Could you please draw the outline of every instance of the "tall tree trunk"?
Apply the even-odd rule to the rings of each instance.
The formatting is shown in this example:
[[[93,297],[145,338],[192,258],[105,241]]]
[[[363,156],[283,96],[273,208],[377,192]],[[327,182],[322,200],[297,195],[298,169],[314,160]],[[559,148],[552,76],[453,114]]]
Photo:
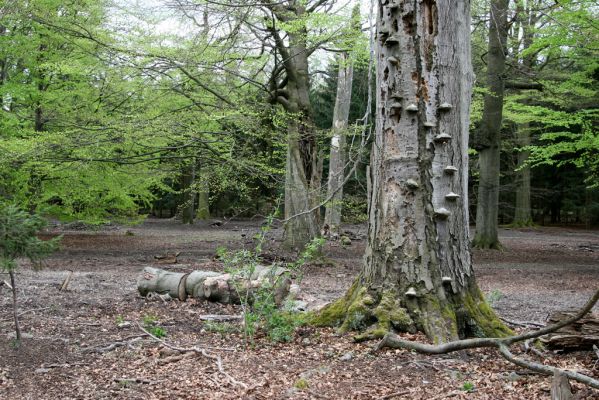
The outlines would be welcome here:
[[[507,31],[507,15],[509,0],[491,0],[490,23],[487,63],[487,83],[489,91],[484,95],[484,106],[479,135],[482,147],[479,152],[479,163],[480,173],[477,204],[475,246],[481,248],[500,248],[498,237],[498,213],[500,162],[500,135],[502,123]]]
[[[515,213],[513,223],[516,226],[528,226],[532,225],[531,202],[530,167],[525,164],[530,154],[529,150],[519,150],[517,157],[516,186],[516,196]],[[519,149],[530,145],[531,141],[530,129],[529,124],[520,124],[517,128],[517,140]]]
[[[184,165],[181,177],[182,195],[182,202],[180,206],[180,213],[182,224],[193,224],[195,216],[195,205],[196,191],[194,186],[196,171],[196,167],[195,156],[189,165]]]
[[[330,232],[338,232],[341,221],[341,217],[343,193],[344,169],[346,158],[345,154],[346,150],[345,147],[351,98],[353,75],[353,66],[349,54],[344,52],[339,55],[339,67],[336,98],[333,117],[332,134],[330,152],[330,160],[327,191],[327,199],[331,199],[327,205],[324,223]]]
[[[209,188],[208,183],[205,176],[200,175],[200,166],[198,163],[196,174],[200,177],[196,180],[196,184],[198,187],[198,195],[197,193],[198,201],[198,205],[196,214],[196,218],[200,220],[206,220],[210,218],[209,197]]]
[[[288,219],[284,229],[284,246],[288,248],[302,248],[313,238],[319,236],[318,210],[309,211],[319,203],[322,167],[318,155],[315,126],[313,122],[309,94],[310,85],[308,70],[308,52],[306,44],[306,30],[300,30],[289,34],[289,47],[284,47],[279,40],[279,48],[283,54],[287,80],[286,90],[287,98],[283,103],[291,118],[288,124],[287,136],[288,148],[286,164],[285,199],[285,218]],[[297,12],[301,17],[304,13],[301,5],[297,5]]]
[[[315,323],[328,324],[341,323],[342,330],[367,329],[364,338],[381,337],[390,329],[409,331],[422,330],[436,343],[472,335],[501,335],[509,332],[486,303],[475,281],[469,249],[467,189],[468,160],[467,155],[470,99],[472,80],[470,53],[470,34],[469,1],[434,0],[406,1],[379,0],[377,30],[377,96],[376,133],[372,159],[372,187],[369,211],[369,239],[362,272],[344,298],[326,307],[315,319]]]
[[[531,207],[531,196],[530,167],[525,165],[530,155],[530,151],[524,150],[519,150],[517,157],[516,188],[516,195],[515,212],[513,226],[530,226],[533,224]],[[519,29],[514,32],[516,35],[520,35],[520,28],[522,36],[522,47],[516,50],[521,53],[528,49],[532,45],[533,39],[533,32],[531,28],[538,20],[538,16],[534,15],[529,1],[526,5],[522,2],[518,2],[516,6],[516,22]],[[531,123],[525,123],[517,126],[517,142],[519,149],[531,145]],[[520,58],[519,62],[525,74],[530,74],[533,72],[534,56],[528,55]],[[525,104],[527,100],[522,100]]]

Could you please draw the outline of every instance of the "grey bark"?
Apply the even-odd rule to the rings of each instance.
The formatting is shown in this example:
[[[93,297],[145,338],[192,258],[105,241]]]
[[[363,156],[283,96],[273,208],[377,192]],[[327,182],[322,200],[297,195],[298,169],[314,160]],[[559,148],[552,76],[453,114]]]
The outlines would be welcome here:
[[[474,240],[474,246],[482,248],[500,248],[498,237],[498,209],[499,191],[501,131],[503,112],[504,79],[506,55],[507,29],[507,15],[509,0],[491,0],[490,23],[487,62],[487,85],[489,90],[484,97],[483,115],[478,135],[480,139],[481,148],[479,152],[479,180],[476,219],[476,232]]]
[[[532,224],[531,203],[530,167],[525,164],[530,155],[530,151],[521,149],[531,144],[531,137],[529,124],[519,124],[517,130],[517,144],[520,149],[517,154],[516,189],[516,196],[515,211],[513,225],[520,226],[528,226]]]
[[[556,370],[552,381],[551,390],[551,400],[569,400],[573,399],[573,395],[571,390],[571,386],[568,379],[567,375],[562,371]]]
[[[517,157],[516,186],[516,195],[515,212],[513,225],[518,226],[529,226],[533,224],[531,206],[531,198],[530,167],[525,164],[530,155],[530,151],[526,150],[519,150]],[[523,2],[517,3],[517,26],[520,26],[522,30],[522,47],[519,51],[524,51],[532,45],[533,39],[533,34],[531,26],[535,24],[539,17],[532,14],[532,8],[529,2],[525,8]],[[531,144],[531,128],[529,123],[525,123],[517,126],[517,143],[519,148],[523,148]],[[525,73],[531,74],[534,62],[533,56],[522,57],[519,61]],[[542,88],[526,87],[520,89],[533,89],[542,90]]]
[[[20,326],[18,316],[18,310],[17,291],[14,270],[10,269],[9,272],[10,280],[12,288],[13,306],[13,313],[15,325],[15,332],[16,346],[20,346],[22,338]]]
[[[318,156],[315,127],[312,118],[312,113],[309,95],[310,85],[308,59],[310,53],[307,43],[307,28],[302,26],[289,33],[287,43],[283,40],[277,27],[272,25],[271,31],[275,37],[276,47],[282,59],[282,67],[285,73],[284,88],[279,88],[280,83],[273,79],[274,86],[273,93],[275,99],[281,103],[292,118],[288,123],[287,134],[287,146],[285,189],[285,217],[287,221],[284,228],[284,246],[288,248],[302,248],[313,238],[319,236],[318,210],[310,211],[319,201],[322,166],[322,162]],[[305,5],[300,2],[293,1],[289,6],[272,6],[272,10],[280,21],[288,21],[299,22],[308,12]]]
[[[339,227],[341,223],[341,218],[343,194],[344,168],[346,160],[345,147],[351,98],[353,75],[353,64],[348,53],[340,53],[339,60],[339,68],[336,99],[334,108],[328,180],[327,191],[327,199],[331,199],[326,208],[324,224],[329,227],[330,233],[338,233]]]
[[[377,33],[377,93],[376,130],[372,156],[372,186],[369,211],[369,236],[364,266],[357,282],[348,293],[345,326],[355,326],[355,309],[368,316],[362,321],[377,320],[380,328],[373,331],[375,336],[385,329],[421,330],[437,342],[455,339],[459,336],[500,334],[501,324],[495,325],[497,330],[489,328],[489,321],[497,321],[496,316],[486,306],[474,279],[469,247],[467,189],[467,157],[470,97],[473,78],[470,56],[470,28],[469,2],[445,0],[416,2],[408,1],[378,0]]]

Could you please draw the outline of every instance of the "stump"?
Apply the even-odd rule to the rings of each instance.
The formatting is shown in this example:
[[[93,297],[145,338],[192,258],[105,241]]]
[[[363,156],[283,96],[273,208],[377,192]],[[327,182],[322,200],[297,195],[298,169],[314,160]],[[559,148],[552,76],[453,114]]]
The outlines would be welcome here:
[[[251,301],[256,290],[266,285],[273,286],[275,304],[280,305],[288,295],[291,282],[288,269],[277,267],[258,266],[250,276],[225,274],[219,272],[198,270],[188,274],[163,270],[151,267],[145,267],[138,279],[137,284],[139,293],[144,297],[151,293],[168,294],[173,298],[185,301],[188,296],[195,298],[228,304],[239,304],[241,300],[246,298]]]
[[[547,348],[555,350],[556,349],[568,351],[591,350],[594,345],[599,346],[599,315],[595,313],[590,313],[573,323],[560,329],[553,333],[540,338]],[[577,313],[574,311],[560,311],[552,314],[548,320],[548,324],[555,324],[572,317]]]
[[[573,397],[571,386],[567,377],[562,371],[556,370],[553,377],[551,389],[551,400],[571,400]]]

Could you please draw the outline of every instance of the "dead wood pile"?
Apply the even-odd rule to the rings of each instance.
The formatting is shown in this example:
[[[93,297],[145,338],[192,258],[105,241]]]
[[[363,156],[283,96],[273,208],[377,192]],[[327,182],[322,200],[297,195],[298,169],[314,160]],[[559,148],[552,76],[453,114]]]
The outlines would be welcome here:
[[[279,267],[257,266],[249,277],[248,273],[237,275],[213,271],[198,270],[188,273],[169,271],[151,267],[145,267],[138,278],[137,287],[140,294],[145,297],[152,293],[167,294],[172,298],[184,301],[190,297],[228,304],[230,303],[237,304],[246,296],[251,299],[252,294],[258,289],[265,286],[272,287],[274,291],[274,300],[279,306],[288,295],[291,282],[289,270]]]
[[[546,347],[553,350],[558,349],[569,351],[591,350],[594,345],[599,347],[599,315],[595,313],[590,313],[569,325],[567,325],[548,335],[541,337],[540,341],[544,343]],[[560,311],[552,314],[548,320],[548,325],[556,324],[569,319],[576,315],[576,311]]]

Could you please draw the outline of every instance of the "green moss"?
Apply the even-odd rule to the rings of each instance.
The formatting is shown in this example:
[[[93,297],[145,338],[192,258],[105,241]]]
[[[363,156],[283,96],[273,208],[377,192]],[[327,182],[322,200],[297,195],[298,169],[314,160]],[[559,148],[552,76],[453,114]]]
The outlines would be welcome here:
[[[370,306],[373,302],[372,297],[367,294],[367,289],[364,287],[360,287],[348,307],[344,321],[340,328],[343,333],[352,330],[359,330],[364,328],[368,325],[368,321],[372,318],[372,312]]]
[[[307,389],[309,387],[309,383],[306,379],[302,378],[300,378],[293,385],[296,389],[303,390]]]
[[[359,280],[357,279],[353,284],[345,295],[345,296],[329,304],[319,311],[308,318],[308,322],[312,325],[319,326],[326,326],[331,327],[338,326],[343,323],[346,318],[349,306],[359,285]]]
[[[472,244],[474,248],[483,249],[489,249],[502,250],[503,247],[502,247],[501,243],[497,240],[493,240],[486,237],[475,237],[475,238],[472,243]]]
[[[494,311],[484,299],[482,292],[477,288],[474,294],[468,292],[464,297],[464,306],[471,320],[471,328],[473,328],[475,336],[488,337],[504,337],[513,335],[513,333],[499,318]]]
[[[374,314],[377,320],[379,327],[388,331],[392,328],[394,328],[399,331],[408,332],[414,331],[415,325],[413,320],[407,312],[405,308],[401,307],[397,298],[393,291],[385,291],[382,295],[379,304],[374,310]]]
[[[353,338],[355,342],[362,342],[370,340],[378,339],[382,339],[390,330],[383,328],[377,324],[374,328],[370,329],[365,332],[361,334],[355,335]]]
[[[423,329],[429,338],[436,344],[458,339],[459,338],[456,314],[451,304],[442,304],[437,297],[432,294],[425,294],[423,297],[424,303],[422,316],[420,321]]]

